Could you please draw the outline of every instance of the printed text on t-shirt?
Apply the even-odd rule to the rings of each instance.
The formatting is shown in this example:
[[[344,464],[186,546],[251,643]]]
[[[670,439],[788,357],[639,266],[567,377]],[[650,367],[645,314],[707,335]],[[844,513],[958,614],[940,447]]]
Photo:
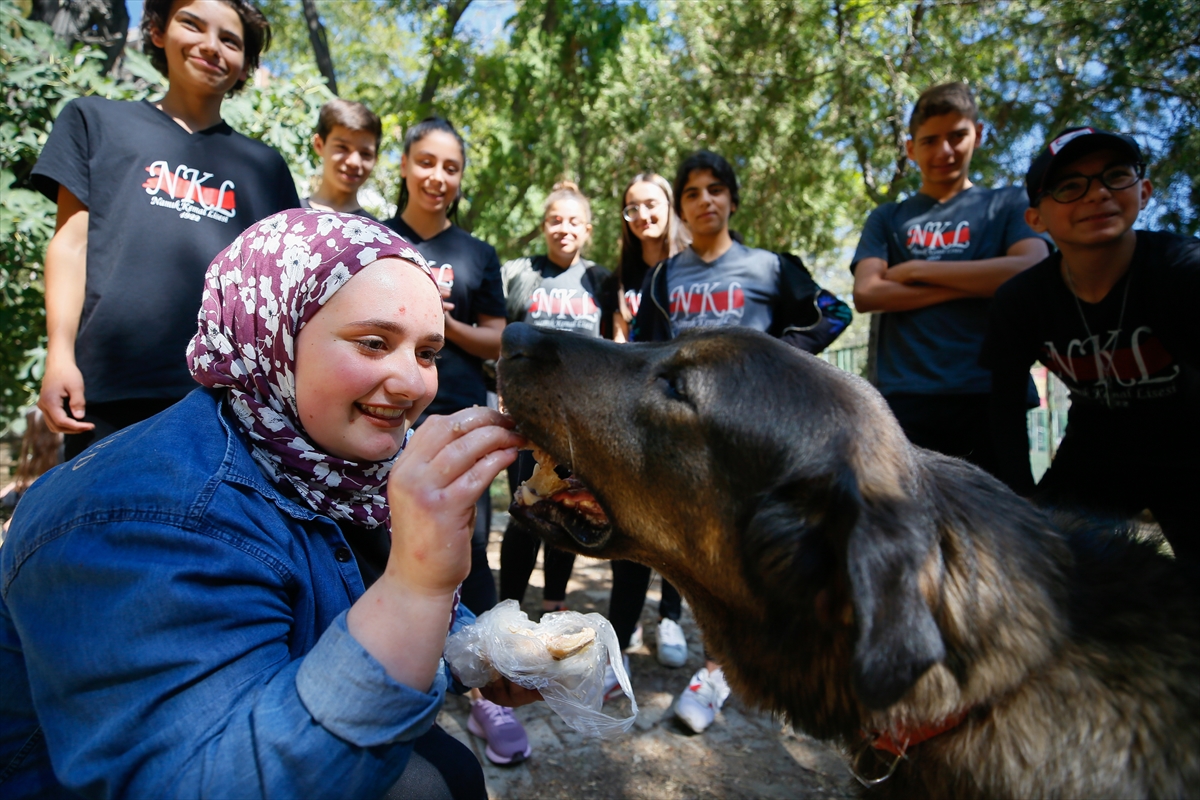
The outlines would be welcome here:
[[[671,290],[669,298],[669,309],[672,322],[683,323],[683,327],[704,324],[729,324],[728,320],[737,320],[742,318],[745,312],[745,299],[741,284],[735,281],[725,286],[720,282],[695,283],[688,287],[678,286]]]
[[[165,208],[179,212],[179,217],[197,222],[206,217],[224,223],[236,215],[235,184],[230,180],[224,180],[217,186],[204,186],[214,175],[179,163],[173,171],[166,160],[157,160],[144,169],[150,176],[142,185],[148,195],[152,206]]]
[[[595,321],[598,314],[598,309],[591,295],[581,290],[553,288],[549,290],[539,286],[533,293],[529,302],[529,319],[540,320],[550,318]]]
[[[1044,342],[1040,359],[1074,391],[1094,399],[1106,398],[1111,402],[1131,399],[1128,391],[1117,396],[1108,392],[1108,381],[1133,392],[1132,397],[1147,399],[1173,395],[1176,391],[1175,380],[1180,373],[1180,367],[1148,326],[1139,326],[1129,336],[1127,347],[1117,347],[1122,331],[1109,331],[1107,340],[1101,344],[1099,335],[1069,341],[1065,353],[1060,353],[1052,340]],[[1142,389],[1147,386],[1167,384],[1167,391]]]
[[[970,222],[965,220],[960,222],[942,221],[930,221],[910,226],[907,233],[907,247],[915,257],[938,260],[946,253],[963,251],[970,247]]]

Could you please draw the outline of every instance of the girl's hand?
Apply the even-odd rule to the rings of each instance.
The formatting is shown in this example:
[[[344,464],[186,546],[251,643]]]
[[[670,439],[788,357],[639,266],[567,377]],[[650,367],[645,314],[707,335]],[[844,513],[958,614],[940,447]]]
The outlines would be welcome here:
[[[525,688],[501,676],[495,681],[481,688],[480,691],[484,698],[498,705],[514,708],[529,704],[543,699],[538,691]]]
[[[476,407],[446,417],[432,416],[416,432],[389,474],[388,493],[392,519],[392,546],[386,574],[410,591],[432,597],[452,593],[470,570],[470,548],[476,501],[501,471],[514,461],[524,439],[513,431],[510,419],[488,408]]]

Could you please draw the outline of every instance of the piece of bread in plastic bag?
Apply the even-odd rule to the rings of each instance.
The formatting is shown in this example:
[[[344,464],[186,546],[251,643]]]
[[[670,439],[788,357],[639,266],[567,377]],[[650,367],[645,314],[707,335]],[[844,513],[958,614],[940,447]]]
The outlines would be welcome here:
[[[478,617],[475,624],[463,628],[448,638],[444,655],[453,672],[464,685],[473,688],[482,687],[502,676],[526,688],[538,690],[551,708],[575,731],[605,739],[612,738],[628,730],[637,718],[637,705],[621,655],[615,632],[607,619],[597,613],[583,614],[567,610],[545,614],[540,623],[533,623],[514,600],[506,600]],[[605,669],[611,662],[622,690],[631,700],[631,715],[623,720],[602,713]]]

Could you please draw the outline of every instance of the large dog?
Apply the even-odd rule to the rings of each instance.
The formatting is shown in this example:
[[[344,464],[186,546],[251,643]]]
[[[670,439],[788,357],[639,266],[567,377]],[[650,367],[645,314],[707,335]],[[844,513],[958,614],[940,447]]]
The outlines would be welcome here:
[[[1168,557],[1120,532],[1063,528],[976,467],[911,446],[880,396],[867,383],[761,334],[741,329],[693,333],[663,344],[619,345],[515,325],[505,331],[499,373],[503,401],[521,431],[573,474],[568,482],[513,506],[549,543],[589,556],[631,559],[652,566],[681,589],[734,688],[748,701],[786,715],[799,729],[843,744],[860,776],[882,779],[871,792],[898,797],[1179,797],[1200,795],[1200,634],[1193,591]]]

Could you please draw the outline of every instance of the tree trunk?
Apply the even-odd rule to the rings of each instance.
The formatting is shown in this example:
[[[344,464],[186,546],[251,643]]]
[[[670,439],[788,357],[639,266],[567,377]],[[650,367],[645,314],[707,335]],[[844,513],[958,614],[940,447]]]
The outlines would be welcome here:
[[[303,0],[303,9],[315,58],[319,71],[326,79],[328,88],[336,96],[338,92],[335,73],[328,45],[326,30],[319,18],[315,0]]]
[[[472,0],[450,0],[446,8],[446,17],[444,26],[435,36],[431,52],[431,62],[418,101],[419,118],[426,116],[431,109],[442,74],[441,60],[449,50],[458,23]]]
[[[33,0],[29,18],[49,24],[58,38],[71,42],[79,42],[99,47],[106,55],[104,70],[107,74],[115,69],[123,52],[130,20],[124,0]]]

